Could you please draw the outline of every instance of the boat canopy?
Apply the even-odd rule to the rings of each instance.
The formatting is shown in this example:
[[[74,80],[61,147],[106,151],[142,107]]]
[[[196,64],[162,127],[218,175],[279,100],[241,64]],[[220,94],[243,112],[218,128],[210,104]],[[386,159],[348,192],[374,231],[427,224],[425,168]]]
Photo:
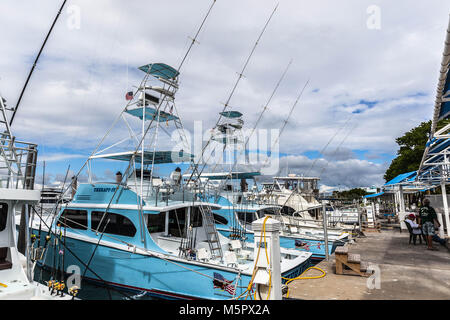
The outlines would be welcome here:
[[[242,116],[243,114],[241,112],[237,111],[224,111],[226,112],[221,112],[220,115],[221,115],[228,118],[238,118]]]
[[[384,192],[380,192],[378,193],[370,194],[363,197],[364,198],[371,198],[380,196],[384,194]]]
[[[148,73],[156,77],[160,77],[165,79],[168,80],[172,80],[177,77],[179,73],[177,70],[170,66],[166,64],[162,63],[152,63],[154,64],[149,64],[139,67],[140,70],[146,73]]]
[[[401,174],[397,176],[391,180],[384,184],[384,186],[388,186],[393,185],[404,183],[413,182],[417,174],[417,171],[412,171],[410,172]]]
[[[158,114],[156,109],[152,107],[145,107],[145,116],[146,120],[150,120],[153,119],[157,121],[158,119]],[[164,111],[160,110],[159,121],[159,122],[163,122],[172,120],[179,119],[178,117]],[[142,120],[143,118],[143,107],[139,107],[137,108],[125,111],[129,114],[138,117]]]
[[[194,159],[194,155],[182,151],[178,152],[166,151],[155,151],[157,152],[149,151],[144,151],[144,164],[156,164],[173,163],[188,162]],[[103,154],[91,156],[89,159],[106,159],[122,161],[130,161],[135,155],[135,161],[141,163],[141,151],[136,152],[132,151],[116,153],[107,154]]]

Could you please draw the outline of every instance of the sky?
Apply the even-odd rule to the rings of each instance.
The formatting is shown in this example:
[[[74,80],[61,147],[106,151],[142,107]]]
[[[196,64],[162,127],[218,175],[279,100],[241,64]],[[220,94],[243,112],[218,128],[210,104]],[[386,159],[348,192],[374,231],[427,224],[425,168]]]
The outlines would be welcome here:
[[[449,21],[450,5],[449,0],[407,1],[376,1],[354,0],[338,1],[270,0],[217,0],[181,70],[176,101],[177,110],[187,131],[193,132],[195,121],[201,120],[204,129],[213,127],[264,25],[277,4],[277,9],[260,40],[230,101],[231,108],[242,112],[246,128],[252,128],[289,62],[290,66],[261,120],[257,129],[280,129],[302,88],[308,83],[280,138],[279,174],[293,173],[320,177],[322,191],[384,184],[383,175],[398,150],[395,139],[422,122],[431,119],[446,30]],[[136,68],[152,62],[162,62],[177,67],[189,46],[212,2],[208,0],[174,1],[68,0],[40,58],[11,127],[16,137],[39,144],[37,181],[41,181],[44,160],[47,184],[63,181],[70,164],[69,175],[77,173],[126,104],[125,93],[138,85],[144,74]],[[0,5],[0,92],[8,101],[8,105],[15,105],[29,71],[62,1],[48,0],[31,0],[25,1],[1,0]],[[103,162],[96,167],[95,176],[101,180],[112,179],[115,171],[126,168],[123,163]],[[118,140],[125,132],[123,126],[112,134]],[[167,173],[167,167],[158,169],[161,175]]]

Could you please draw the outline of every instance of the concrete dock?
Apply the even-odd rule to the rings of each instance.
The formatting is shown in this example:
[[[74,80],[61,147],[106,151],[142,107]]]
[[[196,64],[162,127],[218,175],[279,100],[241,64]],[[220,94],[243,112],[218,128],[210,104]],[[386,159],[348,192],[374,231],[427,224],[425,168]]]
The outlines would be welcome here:
[[[415,299],[450,299],[450,251],[434,241],[434,245],[439,251],[428,251],[424,243],[420,244],[417,238],[417,245],[409,244],[409,235],[407,231],[402,233],[398,230],[383,230],[379,233],[366,232],[365,237],[357,238],[354,243],[349,244],[349,252],[360,254],[361,260],[377,265],[380,271],[380,277],[379,288],[369,289],[367,282],[374,284],[373,278],[350,275],[336,275],[335,270],[335,254],[331,255],[329,261],[323,260],[316,266],[326,271],[326,276],[319,279],[296,280],[289,283],[289,298],[307,300],[378,300]],[[313,276],[322,274],[316,270],[310,270],[302,276]]]

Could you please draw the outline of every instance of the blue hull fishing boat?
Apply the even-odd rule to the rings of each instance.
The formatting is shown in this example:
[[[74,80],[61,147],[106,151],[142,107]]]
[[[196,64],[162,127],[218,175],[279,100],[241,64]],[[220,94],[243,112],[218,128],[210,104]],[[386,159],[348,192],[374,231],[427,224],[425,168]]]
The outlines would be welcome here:
[[[276,218],[274,207],[261,205],[247,206],[245,208],[233,207],[225,198],[221,198],[217,204],[222,204],[220,209],[213,209],[213,212],[221,217],[216,220],[216,227],[219,233],[226,237],[231,239],[236,238],[241,238],[248,242],[253,243],[254,239],[254,235],[251,229],[251,222],[267,215]],[[326,257],[324,237],[313,236],[297,235],[294,233],[282,232],[280,235],[280,246],[284,248],[295,249],[312,253],[311,260],[322,260]],[[336,238],[330,238],[328,242],[328,253],[332,254],[339,245],[344,245],[347,240],[348,235],[344,234]]]
[[[232,174],[224,173],[204,173],[201,178],[209,182],[222,180],[231,182],[224,185],[215,183],[215,188],[213,192],[210,187],[207,201],[219,205],[221,209],[212,209],[215,216],[216,227],[219,233],[228,238],[233,239],[243,239],[247,242],[254,243],[254,236],[250,226],[252,222],[268,215],[279,220],[284,224],[285,220],[290,218],[280,214],[280,205],[259,204],[257,200],[251,198],[251,193],[243,192],[236,189],[231,183],[234,179],[242,181],[259,175],[259,172],[233,172]],[[280,246],[286,248],[299,250],[312,253],[311,260],[321,260],[326,257],[324,236],[323,231],[317,229],[307,230],[299,230],[302,226],[296,227],[292,226],[287,222],[281,232],[280,237]],[[335,250],[337,246],[345,244],[348,239],[348,233],[339,232],[335,234],[328,234],[328,253],[332,254]]]
[[[83,278],[99,282],[106,285],[169,298],[194,299],[241,299],[253,295],[254,261],[254,251],[246,250],[216,231],[212,209],[221,209],[217,204],[205,202],[204,190],[187,190],[181,182],[181,170],[176,169],[169,179],[164,180],[153,175],[157,165],[192,161],[193,156],[183,151],[156,151],[158,128],[166,132],[161,124],[175,123],[177,128],[183,127],[174,107],[174,95],[177,88],[178,71],[165,64],[155,63],[139,68],[147,74],[136,93],[129,92],[129,102],[120,116],[129,115],[142,120],[140,125],[141,135],[133,131],[129,121],[124,121],[130,133],[131,144],[136,148],[131,151],[118,150],[111,152],[113,148],[118,148],[124,140],[102,149],[98,147],[89,158],[86,165],[89,183],[76,186],[76,179],[72,179],[72,189],[76,190],[71,201],[62,205],[58,215],[48,217],[48,223],[35,222],[32,229],[37,238],[36,246],[48,247],[40,263],[48,268],[66,271],[68,266],[78,266]],[[299,275],[310,266],[311,253],[285,249],[281,249],[281,276],[289,279]],[[114,183],[92,182],[91,162],[97,159],[123,161],[128,165],[124,173],[118,172]],[[149,85],[148,76],[153,76],[162,86]],[[153,132],[149,146],[144,143],[148,132]],[[149,93],[159,92],[159,98]]]

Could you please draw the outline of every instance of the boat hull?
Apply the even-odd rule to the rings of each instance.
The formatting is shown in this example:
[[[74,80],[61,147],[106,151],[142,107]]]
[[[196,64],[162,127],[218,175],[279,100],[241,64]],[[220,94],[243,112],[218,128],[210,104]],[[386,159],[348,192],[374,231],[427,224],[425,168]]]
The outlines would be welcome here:
[[[318,261],[325,259],[326,255],[325,248],[325,240],[319,240],[307,239],[298,237],[290,236],[286,236],[280,235],[280,247],[288,249],[295,249],[312,253],[311,259]],[[337,247],[344,244],[347,240],[339,240],[337,241],[329,241],[328,246],[328,252],[330,255],[334,252]],[[224,237],[231,238],[233,232],[227,229],[217,228],[218,232],[220,232]],[[245,242],[254,242],[254,232],[245,231]]]
[[[146,292],[152,295],[168,299],[207,299],[224,300],[233,298],[233,294],[223,288],[214,285],[214,275],[219,274],[234,287],[237,281],[235,298],[241,295],[246,289],[251,279],[249,274],[239,274],[234,268],[214,267],[211,263],[207,266],[194,263],[181,262],[175,259],[164,260],[153,256],[130,252],[99,244],[95,250],[96,244],[68,236],[64,238],[66,246],[63,269],[67,272],[69,266],[78,266],[82,274],[86,272],[85,279],[98,282],[104,285],[117,287],[127,291]],[[61,269],[60,249],[49,245],[42,263],[44,267],[52,269]],[[303,263],[283,273],[282,276],[286,278],[292,278],[299,275],[311,265],[309,259]],[[87,271],[85,265],[93,256]],[[34,228],[32,232],[37,235],[38,231]],[[54,243],[52,239],[49,243]]]

